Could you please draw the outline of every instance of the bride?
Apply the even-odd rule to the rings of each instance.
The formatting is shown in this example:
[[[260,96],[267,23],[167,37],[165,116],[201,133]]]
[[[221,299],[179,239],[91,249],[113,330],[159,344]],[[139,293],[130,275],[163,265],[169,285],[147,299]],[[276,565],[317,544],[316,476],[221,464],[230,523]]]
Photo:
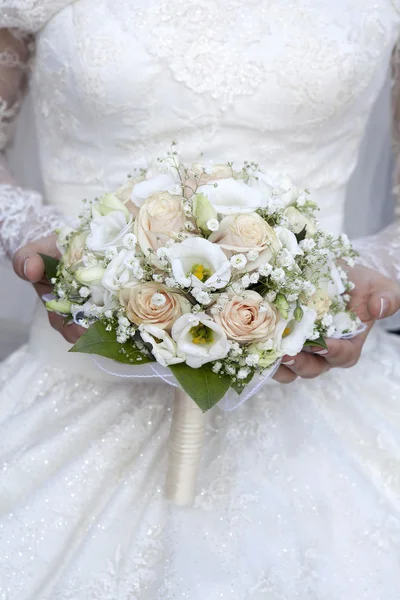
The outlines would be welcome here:
[[[220,600],[303,600],[398,599],[400,578],[400,339],[370,328],[376,320],[396,313],[400,305],[400,229],[395,224],[381,234],[359,241],[361,260],[350,275],[357,285],[351,303],[369,330],[352,340],[330,340],[327,354],[303,352],[280,368],[275,381],[234,412],[212,411],[208,416],[206,441],[194,507],[182,509],[164,500],[163,487],[173,392],[155,380],[132,385],[96,370],[89,358],[66,352],[81,333],[77,326],[64,326],[59,317],[38,309],[28,345],[14,354],[0,367],[0,600]],[[4,160],[1,172],[0,201],[0,254],[13,261],[17,274],[33,283],[40,298],[48,289],[39,253],[56,254],[53,230],[78,211],[81,200],[117,187],[133,169],[146,166],[178,138],[185,161],[197,160],[203,151],[208,161],[254,159],[310,188],[321,207],[321,224],[336,233],[342,230],[346,190],[370,110],[382,87],[400,25],[399,0],[248,0],[167,0],[0,0],[0,146],[6,148],[28,75],[35,107],[46,206],[37,193],[18,187]]]

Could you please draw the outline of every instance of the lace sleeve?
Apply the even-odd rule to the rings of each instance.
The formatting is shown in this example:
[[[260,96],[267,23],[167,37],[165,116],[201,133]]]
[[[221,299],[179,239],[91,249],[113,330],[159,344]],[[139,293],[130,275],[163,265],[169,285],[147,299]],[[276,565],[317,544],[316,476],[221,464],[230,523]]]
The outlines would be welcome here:
[[[358,262],[363,265],[374,269],[380,272],[384,275],[400,282],[400,221],[395,223],[376,235],[358,239],[353,243],[360,255]]]
[[[5,156],[5,150],[12,137],[14,124],[23,96],[33,49],[33,40],[14,31],[4,29],[0,29],[0,259],[6,258],[11,259],[17,249],[27,243],[49,234],[62,224],[62,220],[59,214],[53,209],[42,205],[42,198],[38,193],[20,188],[15,181],[8,167]]]

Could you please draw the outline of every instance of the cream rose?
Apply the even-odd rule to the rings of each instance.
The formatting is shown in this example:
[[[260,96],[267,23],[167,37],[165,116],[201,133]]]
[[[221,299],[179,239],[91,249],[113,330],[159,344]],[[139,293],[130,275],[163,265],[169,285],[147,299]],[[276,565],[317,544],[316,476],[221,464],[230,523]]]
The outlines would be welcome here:
[[[150,282],[121,291],[120,297],[121,303],[126,306],[126,313],[129,320],[136,325],[146,324],[155,326],[163,330],[170,331],[175,321],[184,314],[190,312],[191,308],[189,301],[180,294],[169,292],[167,287],[161,284]]]
[[[270,261],[280,249],[282,245],[272,227],[267,224],[257,213],[250,213],[224,217],[220,224],[219,230],[211,234],[208,241],[218,244],[224,251],[228,257],[238,253],[245,254],[251,251],[256,251],[259,255],[256,260],[248,263],[247,267],[253,270],[257,269],[260,265]]]
[[[158,248],[165,246],[166,242],[171,238],[176,239],[179,233],[184,227],[185,222],[187,219],[183,210],[182,198],[180,196],[172,195],[167,192],[162,192],[151,197],[143,204],[135,221],[134,231],[137,236],[139,244],[145,255],[149,255],[151,249],[156,252]]]
[[[221,312],[217,312],[213,315],[215,320],[222,328],[225,332],[228,338],[244,344],[252,342],[265,341],[269,339],[275,339],[278,325],[281,320],[278,311],[269,303],[263,299],[261,295],[254,291],[246,291],[242,294],[233,296],[224,306]]]

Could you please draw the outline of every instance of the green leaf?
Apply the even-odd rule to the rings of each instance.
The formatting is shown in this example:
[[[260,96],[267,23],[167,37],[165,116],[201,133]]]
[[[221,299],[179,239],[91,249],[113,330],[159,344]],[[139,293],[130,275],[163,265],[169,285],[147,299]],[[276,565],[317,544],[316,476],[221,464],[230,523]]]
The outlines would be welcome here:
[[[105,326],[102,322],[98,321],[89,328],[69,351],[76,352],[99,355],[116,361],[120,363],[136,365],[141,364],[145,364],[153,361],[153,359],[141,353],[132,342],[127,342],[123,344],[117,342],[115,330],[107,331]]]
[[[52,278],[56,277],[57,275],[58,266],[60,261],[59,260],[49,256],[48,255],[40,254],[45,266],[45,273],[46,277],[50,284]]]
[[[254,372],[250,373],[248,377],[244,380],[239,381],[231,382],[231,387],[236,391],[238,395],[242,395],[241,394],[245,388],[252,380],[254,376]]]
[[[303,230],[296,234],[295,235],[298,243],[299,243],[305,239],[306,237],[307,232],[307,228],[308,227],[304,226]]]
[[[315,340],[309,340],[305,342],[304,347],[319,347],[328,350],[328,348],[325,340],[323,336],[322,336]]]
[[[206,412],[221,400],[231,385],[231,379],[226,375],[219,375],[212,371],[212,366],[208,363],[197,369],[193,369],[184,363],[180,363],[169,367],[172,372],[186,393],[190,396],[203,412]]]

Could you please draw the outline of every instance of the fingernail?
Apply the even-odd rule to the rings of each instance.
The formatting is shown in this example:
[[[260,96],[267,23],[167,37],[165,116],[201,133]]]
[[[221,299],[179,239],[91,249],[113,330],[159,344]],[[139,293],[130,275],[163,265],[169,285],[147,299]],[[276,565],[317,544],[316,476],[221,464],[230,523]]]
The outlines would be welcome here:
[[[382,297],[380,301],[381,303],[381,307],[380,311],[379,316],[378,318],[380,319],[385,316],[388,310],[389,306],[387,299],[383,298]]]
[[[293,360],[286,362],[282,362],[282,365],[287,366],[291,366],[295,364],[295,360]]]
[[[313,353],[319,355],[320,355],[320,356],[328,354],[329,351],[326,349],[322,349]]]
[[[27,268],[29,260],[29,258],[27,258],[24,263],[23,270],[24,275],[27,279]]]

